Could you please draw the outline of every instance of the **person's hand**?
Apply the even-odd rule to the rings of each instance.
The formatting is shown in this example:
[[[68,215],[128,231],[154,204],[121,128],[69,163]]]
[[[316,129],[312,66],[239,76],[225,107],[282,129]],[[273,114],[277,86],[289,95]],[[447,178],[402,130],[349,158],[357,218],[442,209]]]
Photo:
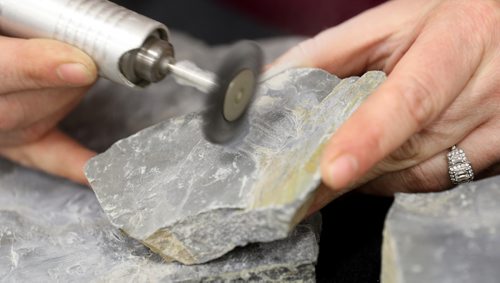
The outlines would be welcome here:
[[[389,194],[398,191],[414,192],[443,190],[452,187],[449,177],[446,154],[455,143],[464,150],[476,174],[491,168],[497,175],[500,152],[500,0],[431,0],[425,1],[399,0],[388,2],[304,42],[291,50],[273,64],[279,66],[305,66],[322,68],[340,76],[356,75],[372,69],[384,70],[389,75],[387,81],[373,94],[366,101],[336,133],[325,149],[321,167],[324,185],[319,191],[312,210],[317,210],[342,193],[359,186],[365,191]]]
[[[90,85],[96,80],[97,74],[96,66],[88,56],[77,49],[65,44],[49,40],[26,40],[0,37],[0,155],[20,164],[31,167],[81,183],[86,183],[83,171],[84,164],[94,153],[80,145],[72,139],[56,129],[58,122],[76,106]]]

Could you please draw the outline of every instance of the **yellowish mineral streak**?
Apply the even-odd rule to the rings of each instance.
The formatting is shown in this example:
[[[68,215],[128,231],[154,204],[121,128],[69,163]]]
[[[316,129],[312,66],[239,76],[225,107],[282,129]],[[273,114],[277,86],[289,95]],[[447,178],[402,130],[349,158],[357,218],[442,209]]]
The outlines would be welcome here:
[[[396,283],[402,281],[398,272],[395,268],[396,264],[396,256],[394,252],[394,239],[391,237],[387,227],[385,227],[383,235],[384,242],[382,248],[382,265],[381,282],[386,283]]]
[[[164,250],[167,250],[171,255],[175,253],[175,260],[183,263],[188,265],[197,263],[197,259],[185,248],[183,243],[176,238],[172,233],[165,229],[160,229],[142,242],[154,252],[158,254],[167,261],[173,261],[172,258],[165,254]],[[161,247],[161,249],[158,248]]]
[[[280,206],[290,204],[297,200],[302,198],[305,202],[296,213],[290,224],[290,229],[296,225],[306,214],[313,201],[314,192],[309,192],[309,196],[301,196],[311,183],[318,173],[322,153],[327,141],[327,140],[321,142],[314,153],[308,158],[306,163],[302,164],[297,164],[297,160],[303,159],[308,153],[302,150],[291,153],[290,152],[279,157],[275,156],[271,158],[265,155],[259,160],[259,164],[267,168],[264,172],[266,173],[255,186],[254,193],[254,198],[250,209],[255,209],[267,207]],[[337,113],[345,116],[349,114],[368,94],[372,92],[384,81],[385,75],[380,72],[368,72],[354,84],[352,84],[352,79],[347,79],[340,82],[324,100],[335,99],[330,96],[336,95],[339,89],[351,84],[349,92],[352,97],[348,100],[349,104],[343,109],[343,113]],[[331,125],[331,133],[338,125]],[[282,170],[287,167],[289,170]],[[304,116],[310,118],[308,114]],[[297,156],[302,158],[297,159]]]

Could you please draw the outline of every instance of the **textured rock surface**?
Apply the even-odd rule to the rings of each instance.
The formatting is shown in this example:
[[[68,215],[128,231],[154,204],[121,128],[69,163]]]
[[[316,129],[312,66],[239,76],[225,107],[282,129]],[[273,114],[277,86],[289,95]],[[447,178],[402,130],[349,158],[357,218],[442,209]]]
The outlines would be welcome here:
[[[166,263],[140,243],[128,237],[111,225],[102,211],[93,193],[89,189],[16,166],[0,159],[0,282],[175,282],[247,280],[280,282],[285,281],[314,281],[314,263],[318,254],[317,239],[318,216],[299,226],[289,238],[278,242],[251,245],[237,250],[214,262],[197,266],[188,266],[172,263]]]
[[[268,80],[261,85],[258,97],[250,113],[250,121],[246,135],[228,147],[211,144],[204,139],[200,132],[201,121],[199,115],[191,114],[168,120],[118,142],[107,151],[91,160],[87,167],[87,176],[104,210],[113,224],[167,259],[173,259],[187,264],[202,263],[219,257],[238,246],[253,242],[266,242],[285,238],[303,216],[313,193],[320,181],[319,158],[323,145],[335,130],[386,77],[382,72],[370,72],[359,78],[350,78],[342,81],[324,71],[312,69],[294,69],[282,73]]]
[[[451,191],[421,195],[402,194],[398,195],[395,202],[388,215],[385,226],[383,252],[383,269],[382,276],[383,282],[402,282],[406,283],[419,282],[498,282],[500,277],[500,176],[478,182],[463,185]]]

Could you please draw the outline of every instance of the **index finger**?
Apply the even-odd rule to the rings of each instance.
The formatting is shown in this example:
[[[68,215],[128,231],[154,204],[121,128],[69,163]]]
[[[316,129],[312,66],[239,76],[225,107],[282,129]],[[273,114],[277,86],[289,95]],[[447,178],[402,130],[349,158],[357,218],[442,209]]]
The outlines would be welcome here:
[[[399,147],[411,136],[432,121],[450,104],[466,85],[480,61],[481,50],[477,48],[477,43],[468,38],[464,39],[464,34],[447,32],[450,26],[450,22],[441,22],[428,29],[424,28],[419,36],[407,52],[397,64],[385,83],[370,97],[366,101],[338,131],[330,141],[324,153],[322,164],[322,173],[324,182],[333,189],[342,189],[346,188],[369,171],[373,166]],[[455,27],[462,30],[467,27]]]

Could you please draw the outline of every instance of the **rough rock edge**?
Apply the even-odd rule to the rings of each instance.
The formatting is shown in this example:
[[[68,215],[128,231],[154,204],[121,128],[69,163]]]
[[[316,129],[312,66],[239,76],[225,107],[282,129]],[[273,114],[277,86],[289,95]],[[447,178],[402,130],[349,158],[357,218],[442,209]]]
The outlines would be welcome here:
[[[306,283],[311,282],[316,282],[315,273],[315,264],[300,264],[292,267],[284,265],[275,265],[260,269],[256,269],[250,272],[242,273],[233,273],[222,275],[223,276],[206,277],[198,279],[187,279],[174,282],[178,282],[221,282],[304,282]]]
[[[170,244],[166,245],[164,249],[169,251],[172,255],[172,250],[179,250],[175,257],[180,260],[185,264],[195,264],[207,262],[223,255],[237,247],[245,245],[252,242],[269,242],[284,238],[287,236],[306,214],[308,209],[312,203],[315,190],[307,189],[304,191],[305,197],[299,197],[298,200],[278,208],[271,208],[267,207],[254,210],[247,214],[249,211],[238,209],[226,209],[224,214],[235,219],[241,219],[247,216],[258,218],[260,217],[253,215],[260,211],[266,215],[264,218],[272,217],[275,223],[281,223],[287,229],[276,229],[274,224],[273,228],[265,225],[257,227],[262,231],[275,231],[268,234],[276,237],[268,237],[266,241],[262,237],[254,239],[249,238],[244,235],[237,240],[232,242],[228,242],[226,249],[215,254],[210,253],[205,256],[197,257],[193,257],[187,248],[181,249]],[[207,221],[201,220],[206,215],[213,215],[214,210],[192,216],[181,221],[163,228],[164,233],[158,235],[156,233],[145,240],[144,244],[149,247],[154,246],[159,241],[163,241],[160,237],[167,236],[174,241],[179,243],[183,243],[172,231],[177,231],[186,224],[193,225],[195,218],[199,224],[207,223]],[[353,77],[342,80],[337,84],[327,96],[335,95],[340,88],[345,87],[345,84],[352,88],[352,92],[365,92],[372,91],[375,89],[362,89],[367,86],[363,83],[378,77],[385,78],[385,74],[377,71],[366,72],[362,77]],[[304,167],[310,166],[310,164],[319,164],[322,149],[334,130],[332,127],[324,136],[317,151],[313,153],[305,163]],[[349,115],[355,110],[355,106],[368,96],[355,96],[357,99],[350,101],[350,105],[345,110],[351,113],[342,115]],[[287,215],[281,212],[291,209],[296,211],[291,219],[281,217]],[[172,259],[166,253],[157,249],[153,249],[167,259]],[[318,173],[315,177],[317,184],[321,181]],[[279,232],[287,230],[285,234]],[[215,217],[215,219],[223,219],[219,218]]]
[[[273,208],[268,207],[254,208],[248,215],[253,218],[260,218],[253,215],[258,211],[263,212],[266,218],[272,217],[275,223],[281,223],[285,228],[276,229],[276,224],[271,227],[267,225],[258,226],[261,231],[270,231],[264,234],[273,235],[270,237],[257,237],[254,239],[249,239],[244,235],[232,241],[227,241],[226,248],[216,253],[209,252],[205,255],[196,257],[183,245],[183,241],[174,231],[185,228],[187,222],[192,227],[193,219],[197,219],[199,224],[206,224],[208,221],[199,221],[205,214],[213,215],[214,210],[197,214],[190,217],[169,225],[160,229],[141,242],[163,257],[168,261],[172,261],[173,257],[177,260],[185,264],[195,264],[207,262],[223,255],[239,246],[243,246],[252,242],[261,242],[265,241],[269,242],[280,239],[285,238],[288,234],[305,214],[309,206],[312,202],[316,185],[310,187],[311,188],[304,189],[301,196],[296,198],[297,200],[279,207]],[[361,77],[353,77],[342,80],[338,82],[324,99],[326,101],[328,96],[335,95],[337,91],[346,85],[351,88],[352,93],[361,92],[365,95],[354,95],[356,99],[351,100],[341,115],[350,115],[355,109],[357,105],[369,95],[374,89],[370,87],[369,91],[363,89],[365,80],[380,80],[379,85],[385,77],[384,72],[372,71],[365,74]],[[335,129],[333,127],[325,133],[318,146],[318,150],[309,156],[309,161],[304,163],[305,168],[311,163],[319,164],[319,159],[322,148]],[[228,208],[224,210],[225,219],[232,217],[236,219],[244,217],[249,211],[240,209],[232,209]],[[316,169],[317,173],[313,174],[312,181],[319,184],[320,180],[319,170]],[[166,243],[162,249],[157,248],[157,243]],[[295,210],[295,213],[283,213],[283,210],[291,210]],[[174,245],[174,242],[179,243],[181,247]],[[176,250],[179,252],[173,254],[171,250]],[[92,184],[92,180],[87,174],[87,177]],[[86,174],[88,170],[90,162],[87,165]],[[169,255],[163,251],[168,250]],[[329,74],[333,79],[335,76]],[[171,242],[165,240],[169,238]]]

